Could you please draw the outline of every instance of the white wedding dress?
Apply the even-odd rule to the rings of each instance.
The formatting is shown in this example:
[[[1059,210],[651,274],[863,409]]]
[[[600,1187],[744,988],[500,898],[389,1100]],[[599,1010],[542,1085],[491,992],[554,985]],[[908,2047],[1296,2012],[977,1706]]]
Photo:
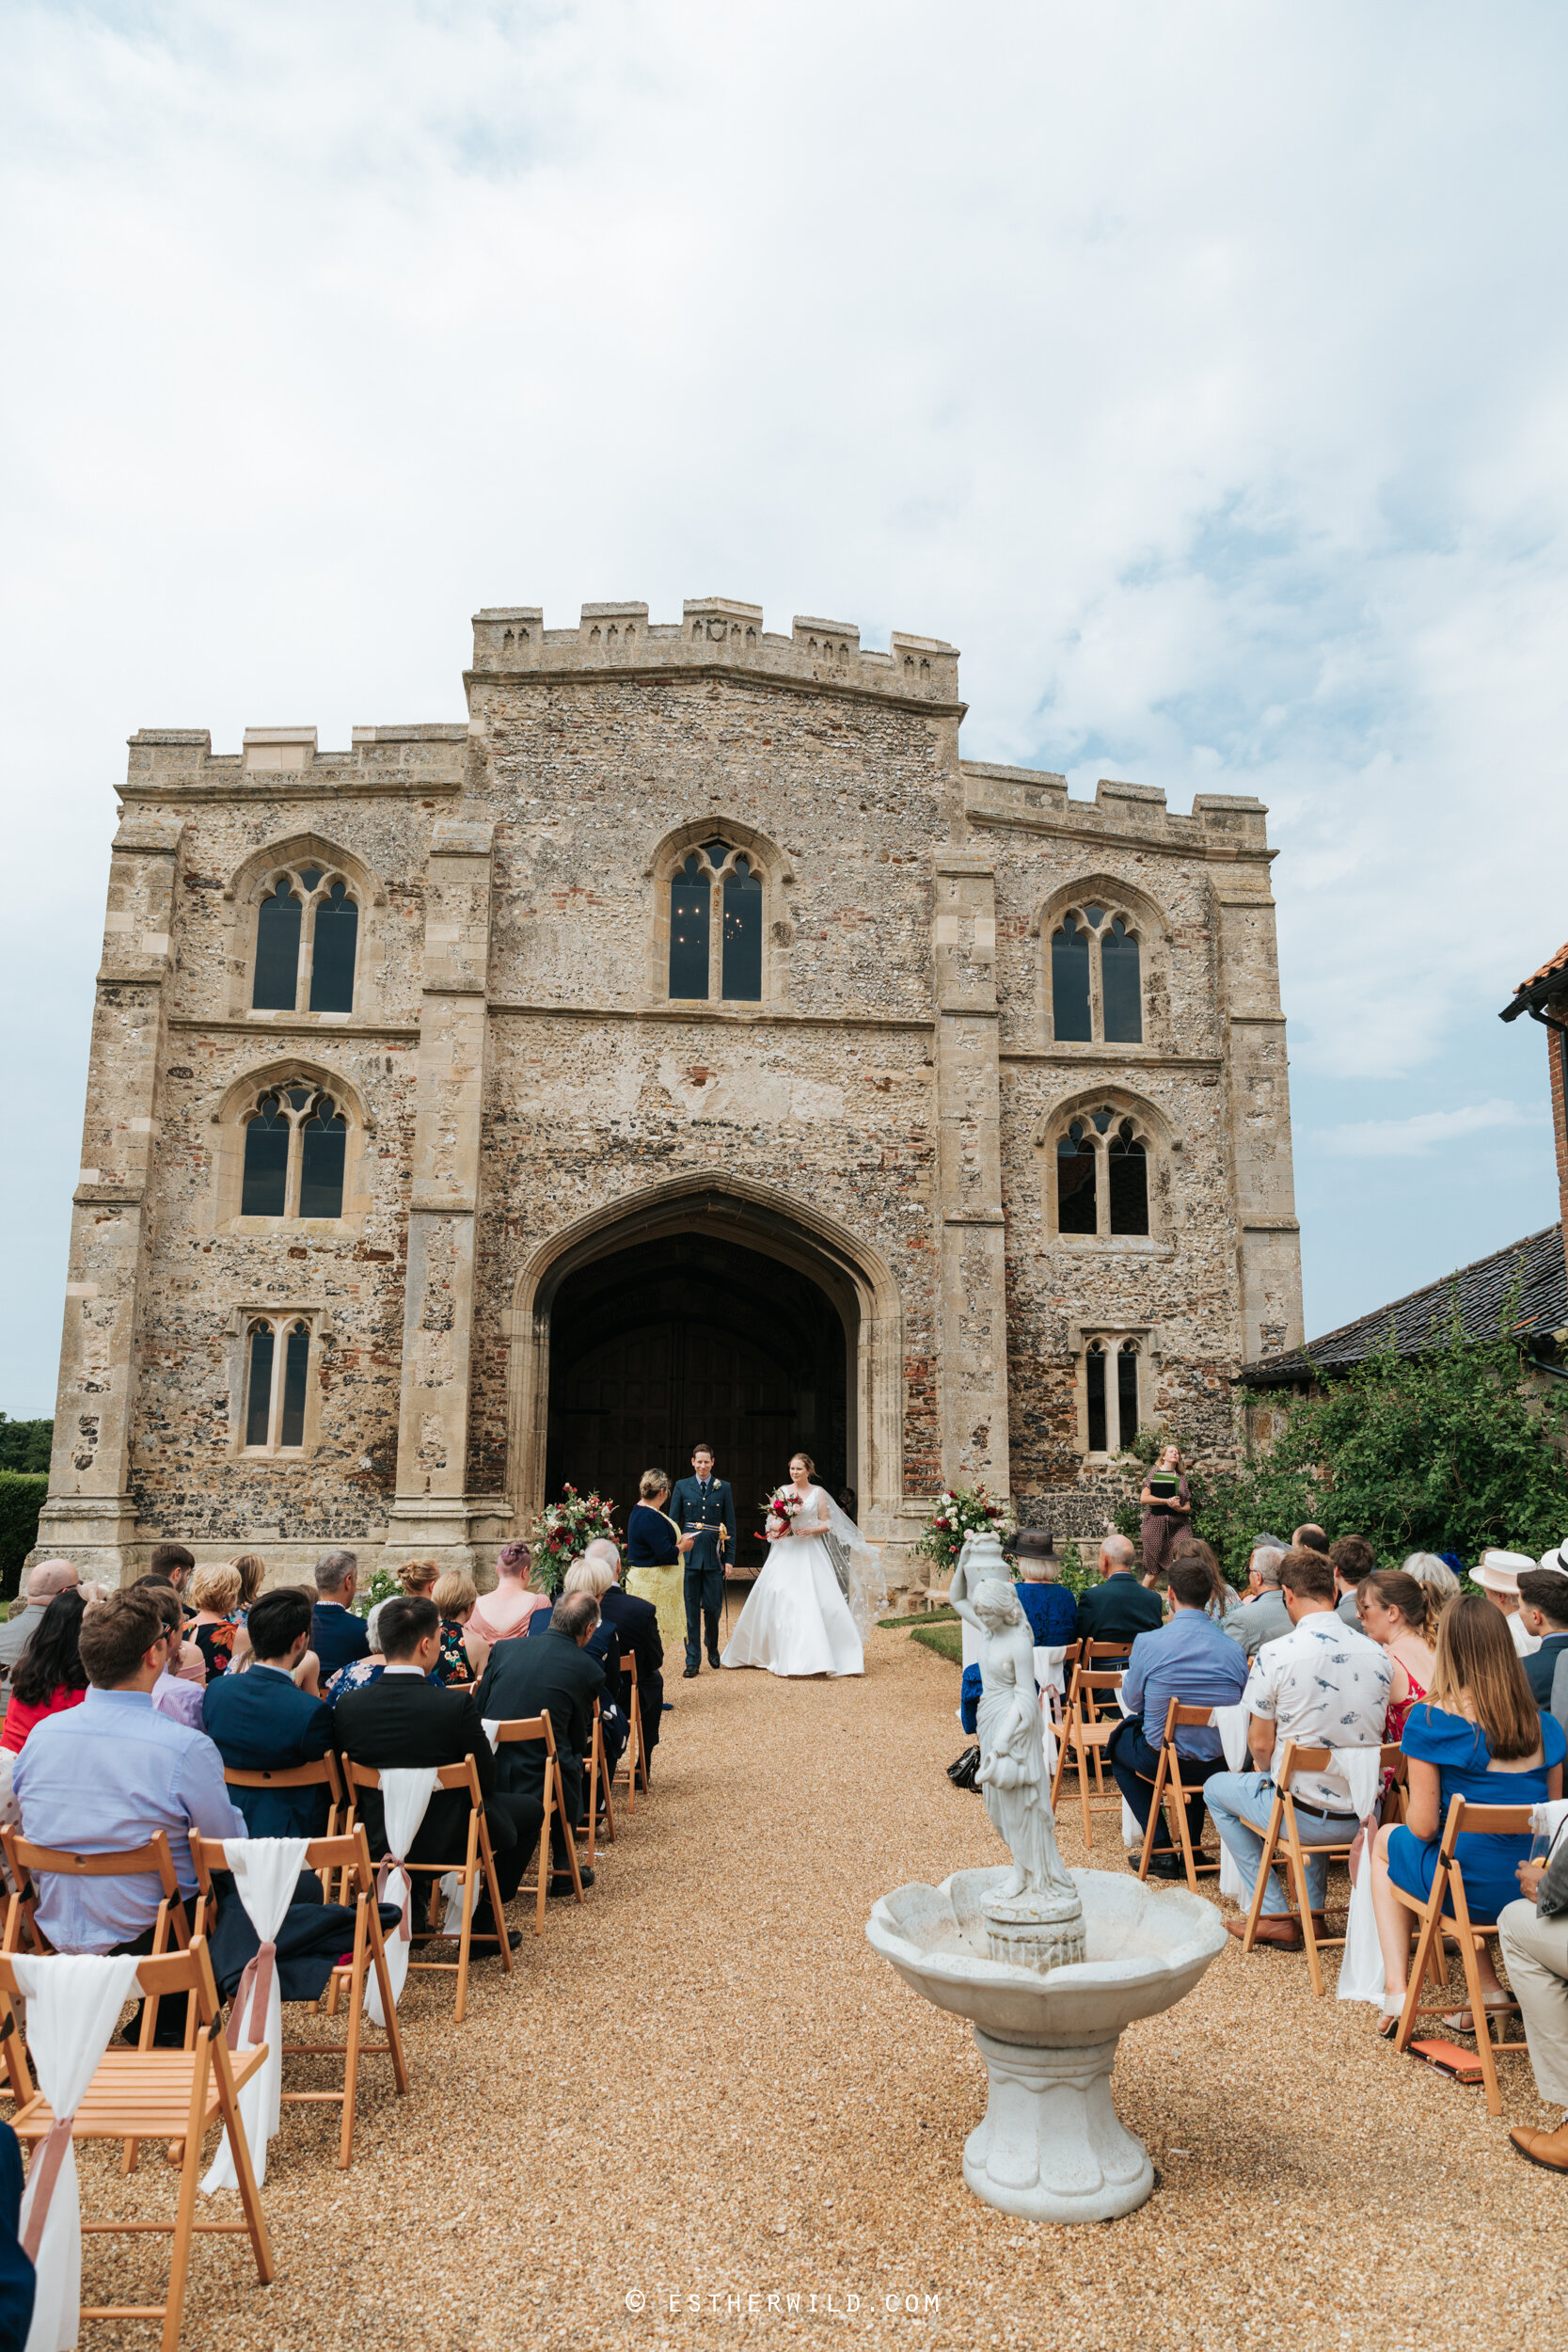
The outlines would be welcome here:
[[[868,1595],[879,1579],[875,1557],[848,1518],[815,1485],[803,1501],[800,1517],[811,1521],[831,1520],[829,1536],[790,1534],[774,1541],[721,1660],[724,1668],[757,1667],[781,1677],[857,1676],[864,1672],[863,1632],[869,1616]]]

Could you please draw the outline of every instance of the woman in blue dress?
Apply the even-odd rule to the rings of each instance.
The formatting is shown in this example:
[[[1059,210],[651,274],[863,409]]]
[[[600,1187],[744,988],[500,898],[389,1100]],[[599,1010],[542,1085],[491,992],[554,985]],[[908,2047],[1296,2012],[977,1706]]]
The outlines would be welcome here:
[[[1452,1600],[1439,1619],[1433,1682],[1428,1695],[1412,1708],[1400,1744],[1407,1762],[1408,1822],[1380,1830],[1374,1851],[1372,1890],[1386,1985],[1378,2029],[1391,2038],[1406,1993],[1413,1915],[1391,1892],[1394,1885],[1422,1899],[1432,1891],[1443,1824],[1454,1796],[1491,1805],[1531,1806],[1560,1796],[1568,1738],[1554,1716],[1539,1712],[1504,1618],[1485,1597]],[[1465,1833],[1455,1849],[1472,1921],[1493,1926],[1502,1909],[1518,1896],[1517,1866],[1529,1857],[1530,1837]],[[1483,2001],[1489,2010],[1513,2007],[1497,1978],[1487,1946],[1478,1938],[1477,1957]],[[1445,2022],[1455,2031],[1475,2030],[1468,2010]]]

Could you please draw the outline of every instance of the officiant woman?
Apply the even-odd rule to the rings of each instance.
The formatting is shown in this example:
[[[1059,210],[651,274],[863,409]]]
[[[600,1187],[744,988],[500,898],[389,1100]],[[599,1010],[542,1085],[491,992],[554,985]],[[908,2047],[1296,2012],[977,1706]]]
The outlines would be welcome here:
[[[685,1646],[684,1554],[691,1546],[664,1508],[670,1495],[670,1479],[661,1470],[650,1469],[640,1478],[640,1500],[629,1515],[626,1531],[627,1591],[656,1606],[661,1641],[668,1649]]]
[[[1191,1527],[1191,1501],[1188,1480],[1181,1472],[1180,1448],[1173,1443],[1165,1447],[1147,1477],[1140,1497],[1144,1514],[1141,1530],[1144,1581],[1164,1573],[1170,1553],[1180,1536]]]

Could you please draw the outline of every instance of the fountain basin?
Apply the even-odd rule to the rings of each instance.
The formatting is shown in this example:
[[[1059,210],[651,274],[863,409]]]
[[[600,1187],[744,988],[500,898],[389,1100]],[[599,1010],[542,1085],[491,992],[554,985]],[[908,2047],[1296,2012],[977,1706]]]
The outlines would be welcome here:
[[[1190,1992],[1227,1942],[1223,1921],[1212,1905],[1191,1893],[1085,1869],[1069,1872],[1083,1903],[1087,1958],[1041,1973],[990,1958],[985,1906],[1009,1874],[998,1867],[958,1872],[936,1887],[911,1883],[878,1900],[867,1922],[867,1938],[912,1990],[943,2010],[969,2019],[989,2072],[990,2094],[986,2116],[965,2146],[964,2177],[972,2191],[999,2209],[1027,2218],[1061,2222],[1104,2220],[1133,2211],[1153,2189],[1153,2171],[1145,2148],[1114,2113],[1109,2082],[1120,2034],[1129,2024],[1167,2010]]]

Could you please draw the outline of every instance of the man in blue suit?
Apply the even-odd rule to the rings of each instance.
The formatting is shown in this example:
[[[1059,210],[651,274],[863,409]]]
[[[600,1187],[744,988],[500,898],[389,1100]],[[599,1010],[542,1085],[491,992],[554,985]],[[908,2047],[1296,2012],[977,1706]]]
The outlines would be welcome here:
[[[670,1515],[681,1531],[686,1558],[684,1587],[687,1630],[685,1677],[691,1678],[699,1673],[705,1629],[709,1664],[719,1668],[719,1635],[722,1605],[724,1570],[734,1565],[736,1521],[729,1484],[715,1477],[713,1449],[705,1441],[699,1441],[691,1455],[693,1476],[678,1480],[671,1499]]]
[[[367,1624],[351,1609],[356,1587],[356,1557],[351,1550],[340,1549],[326,1552],[318,1563],[313,1575],[318,1596],[313,1613],[310,1645],[317,1655],[323,1683],[340,1667],[368,1655]]]
[[[286,1770],[320,1759],[332,1743],[333,1711],[325,1701],[296,1687],[292,1675],[310,1643],[312,1604],[298,1591],[264,1592],[252,1606],[247,1620],[254,1662],[243,1673],[230,1672],[210,1681],[202,1697],[203,1725],[228,1768],[250,1772]],[[253,1836],[316,1836],[325,1835],[329,1800],[326,1788],[236,1788],[230,1792]]]

